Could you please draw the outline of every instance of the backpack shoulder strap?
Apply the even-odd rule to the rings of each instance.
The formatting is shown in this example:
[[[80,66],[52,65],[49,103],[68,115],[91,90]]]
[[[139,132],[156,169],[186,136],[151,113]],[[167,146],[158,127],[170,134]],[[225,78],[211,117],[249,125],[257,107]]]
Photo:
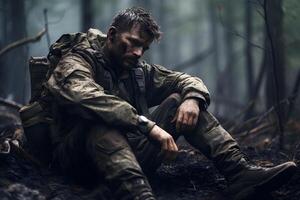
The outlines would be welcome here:
[[[137,87],[133,87],[136,88],[137,88],[138,91],[134,92],[138,95],[137,96],[136,100],[140,107],[140,109],[142,112],[142,114],[147,116],[149,115],[148,104],[147,106],[146,95],[146,90],[145,77],[144,70],[141,68],[143,67],[132,68],[134,76]]]
[[[45,81],[47,72],[48,72],[50,63],[46,57],[31,57],[29,60],[29,67],[31,86],[31,97],[30,102],[32,102],[38,99],[43,89],[43,82]]]

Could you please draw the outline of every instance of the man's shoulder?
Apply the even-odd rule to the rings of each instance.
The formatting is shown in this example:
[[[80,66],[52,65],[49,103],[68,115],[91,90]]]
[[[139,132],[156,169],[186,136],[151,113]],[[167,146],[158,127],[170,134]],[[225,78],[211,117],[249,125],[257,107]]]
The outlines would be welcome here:
[[[138,66],[144,69],[145,70],[150,71],[154,71],[152,70],[156,71],[169,72],[167,73],[174,72],[176,71],[173,71],[161,65],[157,64],[152,64],[148,63],[145,61],[141,61]]]
[[[72,56],[74,54],[78,54],[82,56],[84,58],[86,58],[86,56],[93,57],[102,57],[103,52],[102,50],[104,43],[106,39],[106,35],[99,30],[98,29],[94,29],[90,28],[86,33],[77,32],[79,33],[73,33],[63,34],[56,42],[51,45],[50,49],[50,53],[56,55],[57,53],[62,56],[62,59],[66,57]]]

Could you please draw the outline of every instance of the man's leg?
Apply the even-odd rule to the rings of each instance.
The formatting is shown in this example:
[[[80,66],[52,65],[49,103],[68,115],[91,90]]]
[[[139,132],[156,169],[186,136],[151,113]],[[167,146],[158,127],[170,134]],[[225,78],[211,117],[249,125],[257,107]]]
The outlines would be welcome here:
[[[257,192],[262,191],[266,192],[271,191],[279,187],[291,178],[291,176],[295,173],[296,167],[295,163],[289,162],[270,168],[266,168],[255,166],[250,164],[245,155],[241,151],[236,141],[231,136],[208,111],[202,111],[199,117],[197,129],[192,132],[183,134],[187,141],[196,148],[198,149],[209,158],[213,160],[216,166],[223,175],[225,176],[229,183],[228,192],[236,199],[243,199]]]
[[[90,169],[94,173],[94,177],[99,177],[98,181],[104,178],[112,192],[113,196],[117,199],[128,200],[134,199],[141,200],[147,199],[148,200],[155,199],[150,186],[126,139],[120,131],[110,127],[99,125],[96,126],[90,123],[81,128],[77,127],[74,131],[69,133],[55,151],[61,169],[62,168],[67,172],[72,171],[76,173],[80,173],[80,171]]]
[[[246,157],[240,149],[236,141],[231,136],[208,111],[201,111],[197,127],[195,131],[183,134],[188,142],[213,161],[221,173],[225,176],[229,183],[229,192],[234,195],[235,199],[241,199],[254,193],[256,189],[268,191],[274,190],[290,178],[295,171],[296,167],[295,163],[289,162],[270,168],[264,168],[252,165],[248,162]],[[152,116],[152,119],[160,126],[172,135],[176,139],[179,134],[176,134],[175,128],[175,124],[170,121],[175,116],[176,110],[181,102],[180,96],[177,94],[173,94],[164,101],[155,111]],[[140,158],[142,166],[147,169],[147,166],[152,166],[154,162],[158,166],[162,160],[158,157],[157,157],[160,147],[155,145],[142,135],[140,145],[135,145],[140,147],[136,153],[138,158]]]
[[[150,141],[144,134],[140,133],[128,133],[127,137],[131,146],[132,147],[137,158],[144,171],[146,174],[153,173],[161,164],[163,160],[162,154],[160,156],[161,145],[152,140]],[[176,133],[174,124],[170,123],[175,115],[177,109],[181,102],[181,98],[179,94],[174,93],[162,102],[151,114],[150,118],[154,121],[162,128],[172,135],[175,141],[180,135]]]
[[[149,199],[154,199],[153,193],[148,181],[134,155],[131,148],[128,143],[126,139],[121,132],[116,129],[100,126],[95,126],[91,131],[88,137],[86,150],[88,154],[94,163],[99,173],[104,176],[114,194],[117,199],[136,199],[140,200]]]

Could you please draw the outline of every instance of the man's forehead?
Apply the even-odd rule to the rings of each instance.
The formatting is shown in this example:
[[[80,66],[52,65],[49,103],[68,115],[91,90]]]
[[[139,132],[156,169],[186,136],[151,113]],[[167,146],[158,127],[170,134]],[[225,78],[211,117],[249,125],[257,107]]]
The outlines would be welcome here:
[[[152,41],[153,39],[153,37],[148,33],[147,32],[143,26],[139,24],[134,24],[128,32],[128,33],[132,35],[132,37],[139,37],[144,40],[148,41]]]

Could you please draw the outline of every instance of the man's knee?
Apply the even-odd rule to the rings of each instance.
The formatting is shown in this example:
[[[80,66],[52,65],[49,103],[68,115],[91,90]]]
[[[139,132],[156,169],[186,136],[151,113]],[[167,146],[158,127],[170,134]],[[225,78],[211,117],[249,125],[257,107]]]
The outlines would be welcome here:
[[[180,105],[182,101],[182,99],[179,93],[173,93],[165,99],[156,109],[151,115],[152,120],[153,120],[160,126],[165,129],[165,130],[169,128],[169,125],[174,117],[176,113],[177,109]]]
[[[186,140],[195,147],[199,149],[204,153],[209,156],[213,151],[217,151],[221,146],[224,150],[225,145],[227,149],[231,149],[237,145],[235,141],[229,133],[223,128],[215,117],[210,113],[206,111],[200,114],[197,127],[194,131],[193,133],[189,133],[184,135]]]
[[[219,132],[223,129],[216,118],[210,113],[207,111],[201,111],[198,119],[197,125],[193,131],[184,133],[184,136],[187,141],[193,145],[195,145],[197,146],[203,143],[204,139],[205,138],[209,138],[208,135],[213,135],[218,132]]]
[[[197,126],[198,132],[207,132],[220,125],[219,121],[209,112],[207,111],[201,111],[198,119]]]

